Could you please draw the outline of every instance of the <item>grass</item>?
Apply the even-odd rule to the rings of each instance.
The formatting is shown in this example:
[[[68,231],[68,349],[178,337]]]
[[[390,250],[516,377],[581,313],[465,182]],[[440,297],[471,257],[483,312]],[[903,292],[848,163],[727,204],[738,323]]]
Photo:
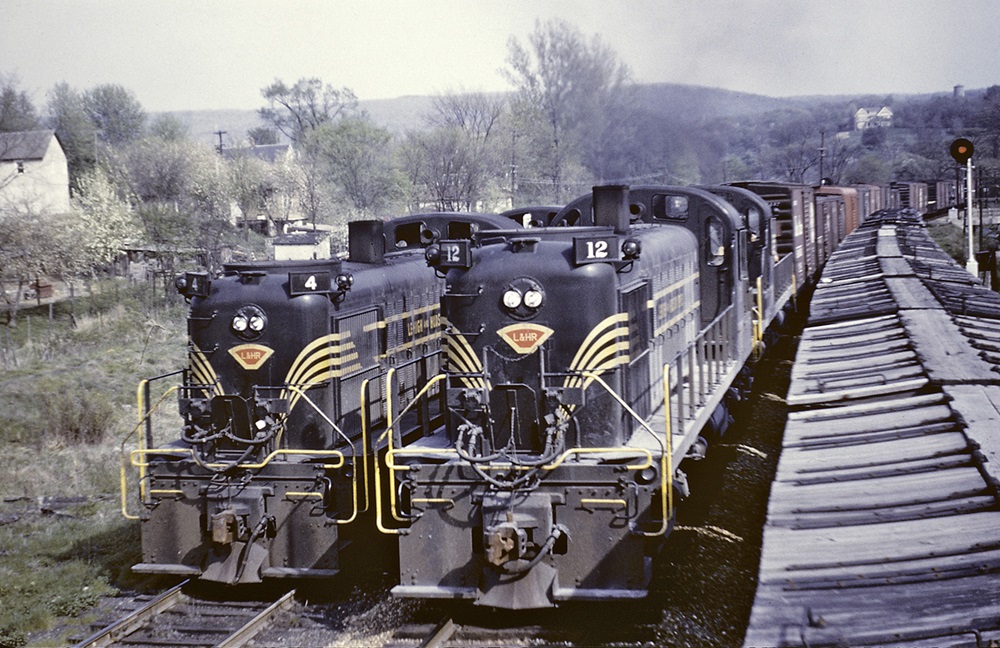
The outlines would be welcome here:
[[[68,301],[22,309],[15,328],[0,326],[0,444],[4,476],[0,484],[0,646],[65,645],[68,638],[52,631],[70,620],[85,621],[92,606],[121,589],[142,589],[151,582],[131,574],[130,567],[140,559],[138,522],[126,520],[119,511],[119,445],[136,422],[135,395],[139,380],[179,368],[185,363],[184,306],[180,303],[151,305],[148,293],[116,280],[98,285],[93,293]],[[52,497],[62,498],[57,506],[48,503]]]

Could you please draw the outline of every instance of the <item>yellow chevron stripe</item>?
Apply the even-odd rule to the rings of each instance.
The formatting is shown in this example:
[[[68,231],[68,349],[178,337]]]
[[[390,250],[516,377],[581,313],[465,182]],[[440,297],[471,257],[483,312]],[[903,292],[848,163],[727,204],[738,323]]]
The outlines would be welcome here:
[[[594,354],[586,365],[572,368],[572,371],[577,372],[587,371],[599,374],[613,368],[629,362],[629,342],[625,340],[604,347],[598,352]],[[583,379],[580,375],[567,376],[565,387],[576,387],[583,383]],[[584,386],[592,380],[588,379]]]
[[[621,342],[603,351],[598,358],[595,358],[595,366],[586,370],[592,373],[600,375],[605,372],[628,363],[629,359],[628,352],[628,342]],[[587,377],[582,386],[585,390],[593,381],[594,377]]]
[[[214,385],[212,391],[205,390],[205,396],[210,397],[213,395],[222,395],[222,387],[217,374],[205,355],[197,346],[192,344],[192,350],[189,354],[189,363],[192,375],[198,383],[206,385]]]
[[[578,368],[582,365],[584,357],[588,354],[594,338],[602,334],[602,330],[628,321],[628,317],[627,313],[620,313],[615,315],[610,316],[595,326],[581,344],[580,348],[570,365],[570,369]]]
[[[449,336],[445,340],[447,351],[447,356],[450,360],[454,360],[456,364],[462,371],[472,373],[482,373],[482,366],[479,359],[464,336],[456,333]]]
[[[602,351],[607,345],[612,344],[618,339],[624,337],[627,345],[629,331],[628,327],[619,327],[604,333],[587,347],[582,357],[580,357],[580,353],[577,354],[578,358],[570,367],[570,371],[576,371],[590,369],[595,365],[594,357]]]
[[[320,359],[341,354],[348,350],[356,348],[354,343],[350,341],[340,344],[333,344],[339,336],[335,334],[319,338],[305,347],[296,359],[286,377],[286,383],[297,384],[302,381],[300,376],[307,370],[308,366]],[[316,344],[322,340],[324,344]]]
[[[457,373],[481,374],[483,370],[479,359],[464,336],[457,333],[453,333],[445,337],[446,357],[450,370]],[[482,378],[465,376],[460,379],[466,387],[477,389],[485,389],[486,383]]]

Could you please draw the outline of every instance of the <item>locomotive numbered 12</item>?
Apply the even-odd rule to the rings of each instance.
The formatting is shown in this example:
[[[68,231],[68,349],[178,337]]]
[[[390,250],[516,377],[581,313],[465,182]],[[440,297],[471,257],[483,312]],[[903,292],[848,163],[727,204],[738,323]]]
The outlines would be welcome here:
[[[402,520],[402,528],[384,530],[399,536],[400,582],[393,593],[404,597],[469,599],[481,605],[504,608],[538,608],[570,600],[628,599],[646,596],[653,554],[672,526],[675,500],[688,492],[680,460],[703,454],[708,438],[722,436],[731,420],[730,410],[750,386],[746,365],[768,325],[791,294],[791,257],[773,268],[768,205],[752,193],[735,187],[712,192],[692,187],[600,187],[554,214],[546,227],[483,233],[469,241],[443,241],[427,249],[428,262],[447,276],[441,308],[445,329],[443,377],[448,424],[389,450],[384,458],[399,498],[379,501],[379,520]]]

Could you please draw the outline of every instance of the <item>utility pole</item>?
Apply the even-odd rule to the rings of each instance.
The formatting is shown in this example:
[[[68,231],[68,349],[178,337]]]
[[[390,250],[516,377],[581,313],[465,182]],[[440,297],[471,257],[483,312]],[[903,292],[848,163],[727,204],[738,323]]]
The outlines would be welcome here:
[[[222,156],[223,148],[223,141],[222,136],[228,132],[221,130],[217,130],[213,133],[218,136],[219,142],[217,149],[218,154]]]
[[[825,145],[825,131],[821,131],[821,144],[819,150],[819,186],[823,186],[824,182],[824,173]]]

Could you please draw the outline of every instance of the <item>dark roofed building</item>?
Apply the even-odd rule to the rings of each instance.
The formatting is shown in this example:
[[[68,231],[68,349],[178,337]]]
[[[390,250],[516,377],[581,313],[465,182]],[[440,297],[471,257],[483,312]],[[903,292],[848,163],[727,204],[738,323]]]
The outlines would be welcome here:
[[[0,133],[0,207],[39,212],[64,213],[70,210],[69,177],[67,158],[53,129],[21,132]]]

